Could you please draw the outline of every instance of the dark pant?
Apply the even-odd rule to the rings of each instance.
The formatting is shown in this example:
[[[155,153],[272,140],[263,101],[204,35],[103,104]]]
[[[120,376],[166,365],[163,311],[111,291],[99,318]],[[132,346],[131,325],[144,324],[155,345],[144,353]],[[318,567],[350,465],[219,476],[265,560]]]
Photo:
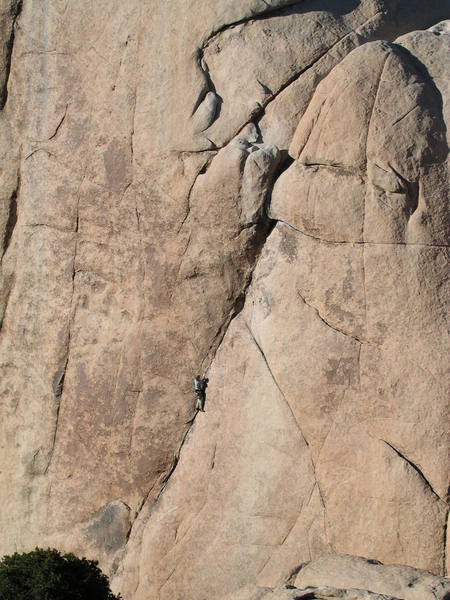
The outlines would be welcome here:
[[[196,407],[197,410],[204,411],[204,407],[206,396],[204,392],[197,392],[196,395],[197,398]]]

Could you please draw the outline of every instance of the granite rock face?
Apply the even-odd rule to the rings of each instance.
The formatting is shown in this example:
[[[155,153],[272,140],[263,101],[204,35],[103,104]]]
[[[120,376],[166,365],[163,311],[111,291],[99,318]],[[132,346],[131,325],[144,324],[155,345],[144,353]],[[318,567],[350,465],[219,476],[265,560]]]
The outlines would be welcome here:
[[[360,555],[387,563],[405,564],[444,574],[447,515],[448,465],[446,347],[445,329],[447,288],[446,206],[448,201],[448,159],[444,108],[448,92],[444,70],[449,68],[439,52],[448,52],[448,38],[429,31],[410,34],[393,43],[372,42],[352,52],[320,83],[298,126],[288,152],[295,161],[278,177],[272,193],[269,216],[277,223],[264,245],[241,313],[233,320],[211,366],[207,412],[198,417],[182,450],[181,462],[157,504],[141,516],[139,556],[130,554],[130,563],[141,563],[137,598],[210,597],[217,591],[253,583],[272,588],[287,580],[299,565],[329,553]]]
[[[295,584],[297,588],[331,586],[343,589],[348,588],[370,590],[374,593],[411,600],[445,600],[450,592],[450,580],[427,572],[408,567],[384,565],[375,561],[371,561],[356,557],[335,555],[321,557],[302,568],[295,578]]]
[[[0,244],[0,443],[1,553],[52,545],[97,559],[127,600],[158,598],[208,598],[253,586],[274,589],[289,581],[300,565],[330,554],[350,554],[445,574],[448,472],[446,335],[448,228],[449,31],[450,1],[386,0],[227,0],[111,3],[105,0],[5,0],[0,3]],[[196,416],[191,382],[196,373],[209,373],[206,412]],[[301,586],[349,589],[356,585],[326,580],[301,580]],[[352,598],[326,591],[320,597]]]

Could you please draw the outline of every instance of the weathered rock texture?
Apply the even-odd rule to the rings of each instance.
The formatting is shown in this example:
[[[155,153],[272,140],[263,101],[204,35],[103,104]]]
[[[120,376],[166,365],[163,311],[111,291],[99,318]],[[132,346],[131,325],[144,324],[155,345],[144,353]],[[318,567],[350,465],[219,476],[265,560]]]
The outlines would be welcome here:
[[[447,600],[450,592],[450,580],[422,571],[408,567],[390,566],[356,557],[333,555],[320,558],[305,565],[290,578],[295,584],[286,584],[276,589],[258,587],[254,585],[249,585],[228,596],[226,600],[259,600],[263,598],[283,599],[311,599],[382,600]]]
[[[450,15],[450,1],[388,0],[189,0],[112,2],[108,0],[4,0],[0,4],[0,234],[1,252],[0,321],[0,441],[1,553],[50,544],[98,559],[126,600],[174,598],[205,599],[250,585],[274,588],[290,580],[301,564],[328,554],[353,554],[445,574],[448,475],[446,319],[448,232],[449,37],[447,24],[435,25]],[[198,372],[210,374],[206,411],[195,418],[192,378]]]
[[[310,563],[300,570],[295,579],[295,584],[298,588],[332,586],[343,589],[348,588],[370,590],[375,593],[401,598],[405,600],[445,600],[450,592],[450,580],[408,567],[391,566],[350,556],[335,556],[323,557]]]
[[[289,584],[275,589],[265,588],[249,585],[228,596],[226,600],[259,600],[263,598],[270,598],[274,600],[295,599],[323,600],[327,599],[358,600],[447,600],[450,593],[450,580],[408,567],[390,566],[356,557],[335,555],[322,557],[302,567],[298,573],[294,574],[291,578],[295,585]]]

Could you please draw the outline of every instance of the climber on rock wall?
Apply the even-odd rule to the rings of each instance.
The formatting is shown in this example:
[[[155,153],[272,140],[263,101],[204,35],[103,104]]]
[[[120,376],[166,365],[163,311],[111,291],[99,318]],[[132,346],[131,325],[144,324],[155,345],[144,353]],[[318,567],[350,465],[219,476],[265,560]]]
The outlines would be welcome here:
[[[198,374],[194,380],[194,389],[197,400],[196,405],[196,410],[204,411],[204,406],[206,398],[206,388],[208,384],[209,380],[208,378],[201,378]]]

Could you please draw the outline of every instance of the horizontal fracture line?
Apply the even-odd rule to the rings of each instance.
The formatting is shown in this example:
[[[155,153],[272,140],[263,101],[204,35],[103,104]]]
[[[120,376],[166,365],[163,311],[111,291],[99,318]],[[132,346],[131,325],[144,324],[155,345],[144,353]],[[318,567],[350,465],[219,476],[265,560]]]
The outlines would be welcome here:
[[[449,248],[449,245],[443,244],[410,243],[406,242],[375,242],[365,241],[333,240],[329,240],[318,237],[299,229],[287,222],[279,218],[273,218],[274,221],[281,223],[300,234],[305,236],[327,244],[341,244],[356,245],[363,246],[361,245],[384,246],[411,246],[429,248]]]

